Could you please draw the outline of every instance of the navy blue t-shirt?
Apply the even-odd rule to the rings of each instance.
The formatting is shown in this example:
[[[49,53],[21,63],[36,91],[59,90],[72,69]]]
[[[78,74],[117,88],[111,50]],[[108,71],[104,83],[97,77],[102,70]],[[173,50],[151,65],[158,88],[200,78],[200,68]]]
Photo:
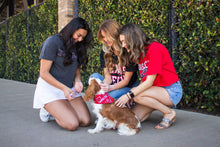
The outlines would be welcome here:
[[[47,38],[41,46],[41,50],[40,59],[43,59],[53,61],[50,71],[51,75],[60,82],[71,88],[73,87],[75,75],[76,70],[78,66],[77,56],[76,52],[73,52],[72,55],[73,62],[70,64],[66,66],[65,67],[63,63],[64,59],[64,53],[63,51],[65,47],[62,39],[60,35],[59,37],[59,34],[56,34]]]

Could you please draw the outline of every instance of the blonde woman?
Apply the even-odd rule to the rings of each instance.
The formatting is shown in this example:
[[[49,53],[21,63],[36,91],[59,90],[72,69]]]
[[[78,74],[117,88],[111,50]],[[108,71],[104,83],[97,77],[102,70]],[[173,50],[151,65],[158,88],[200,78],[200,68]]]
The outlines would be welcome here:
[[[157,110],[163,113],[163,120],[154,128],[161,129],[167,128],[176,120],[176,113],[173,109],[169,108],[175,106],[180,102],[182,95],[182,88],[179,79],[168,51],[165,47],[154,39],[150,39],[144,31],[138,26],[131,23],[124,26],[123,27],[120,32],[120,40],[124,49],[122,52],[127,52],[128,56],[120,56],[120,58],[124,59],[122,64],[127,64],[129,60],[129,62],[137,63],[139,67],[139,71],[142,81],[140,85],[134,88],[127,93],[122,96],[116,101],[116,105],[120,107],[124,107],[126,103],[130,100],[134,100],[135,105],[132,109],[141,121],[143,121],[149,117],[152,111]]]
[[[119,41],[119,32],[121,27],[120,26],[115,20],[109,19],[102,23],[99,28],[97,35],[98,39],[102,42],[103,45],[102,49],[103,49],[100,54],[100,60],[101,66],[104,70],[104,76],[98,73],[94,73],[89,77],[93,77],[98,78],[103,81],[103,84],[101,84],[101,88],[106,92],[112,97],[116,99],[117,99],[122,95],[126,93],[132,88],[138,85],[138,81],[137,70],[138,72],[137,64],[128,64],[128,66],[124,66],[122,67],[119,63],[118,56],[121,49],[121,45]]]

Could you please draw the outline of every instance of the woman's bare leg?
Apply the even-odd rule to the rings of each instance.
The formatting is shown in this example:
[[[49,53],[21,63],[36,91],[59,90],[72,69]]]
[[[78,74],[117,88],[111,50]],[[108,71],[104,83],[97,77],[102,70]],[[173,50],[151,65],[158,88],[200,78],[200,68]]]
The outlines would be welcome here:
[[[55,119],[59,126],[60,126],[68,130],[72,131],[77,129],[79,125],[79,119],[76,112],[75,111],[70,104],[71,103],[67,100],[59,100],[51,102],[47,104],[46,104],[44,108],[53,116],[55,117]]]
[[[85,127],[83,126],[87,126],[90,125],[91,121],[91,116],[88,108],[86,104],[82,98],[83,97],[78,97],[71,101],[70,102],[71,105],[75,111],[79,119],[80,124],[78,125]]]
[[[134,97],[134,101],[139,104],[143,105],[154,110],[157,110],[163,113],[164,118],[166,118],[172,120],[176,115],[175,111],[169,108],[169,106],[173,106],[173,104],[171,100],[170,99],[168,92],[164,88],[160,87],[152,86],[152,87],[148,89],[140,94]]]
[[[154,109],[148,107],[140,104],[135,104],[135,105],[132,109],[132,110],[141,122],[142,122],[148,118],[154,110]]]

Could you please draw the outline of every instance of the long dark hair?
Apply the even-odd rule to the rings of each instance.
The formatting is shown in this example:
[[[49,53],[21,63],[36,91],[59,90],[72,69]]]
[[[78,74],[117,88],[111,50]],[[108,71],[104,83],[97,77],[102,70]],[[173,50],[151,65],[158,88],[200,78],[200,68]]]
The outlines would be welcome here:
[[[75,49],[76,50],[77,56],[78,61],[81,66],[82,64],[82,68],[85,69],[88,61],[87,49],[90,47],[91,47],[91,42],[93,39],[92,32],[89,27],[89,26],[85,20],[79,17],[72,19],[59,33],[63,39],[65,48],[64,53],[65,51],[64,62],[63,64],[66,66],[72,63],[72,53]],[[75,44],[74,45],[73,38],[73,34],[77,29],[82,29],[87,30],[87,34],[84,39],[80,42],[78,42]]]

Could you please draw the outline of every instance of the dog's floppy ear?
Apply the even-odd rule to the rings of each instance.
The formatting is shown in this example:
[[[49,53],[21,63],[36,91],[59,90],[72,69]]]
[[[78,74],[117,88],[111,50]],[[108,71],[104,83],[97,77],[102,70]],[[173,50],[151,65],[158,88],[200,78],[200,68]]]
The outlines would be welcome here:
[[[99,90],[101,89],[99,85],[95,79],[93,79],[85,92],[84,101],[90,101],[88,100],[93,98],[94,98],[94,97]]]

